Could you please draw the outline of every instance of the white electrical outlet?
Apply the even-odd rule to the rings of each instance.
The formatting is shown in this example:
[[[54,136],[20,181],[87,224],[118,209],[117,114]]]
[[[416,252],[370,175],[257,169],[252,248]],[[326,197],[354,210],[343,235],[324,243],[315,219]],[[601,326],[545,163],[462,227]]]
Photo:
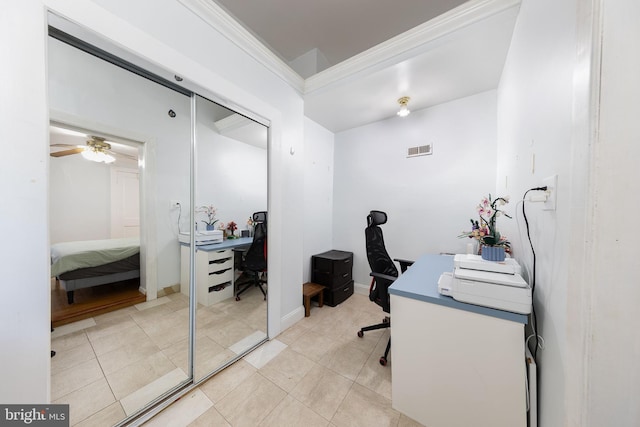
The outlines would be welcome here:
[[[171,209],[175,209],[179,207],[180,207],[180,202],[175,200],[171,200],[173,201],[170,201],[170,207]]]
[[[557,185],[558,175],[553,175],[543,180],[543,185],[547,187],[546,193],[548,195],[543,207],[543,210],[556,210],[557,189]]]

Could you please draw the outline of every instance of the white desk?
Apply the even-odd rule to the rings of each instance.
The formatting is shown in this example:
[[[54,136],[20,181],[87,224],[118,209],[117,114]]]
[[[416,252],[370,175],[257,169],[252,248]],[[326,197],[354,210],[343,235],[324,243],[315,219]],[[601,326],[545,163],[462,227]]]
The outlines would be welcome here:
[[[392,377],[392,407],[428,427],[525,427],[527,423],[524,332],[527,316],[459,302],[450,297],[439,295],[436,282],[443,271],[453,271],[453,256],[423,255],[388,288],[391,297]]]
[[[233,297],[235,288],[234,253],[233,249],[242,248],[248,248],[254,239],[249,237],[225,240],[219,243],[199,246],[196,247],[195,260],[195,269],[196,293],[198,303],[208,306],[227,299]],[[190,246],[181,242],[181,278],[180,283],[181,293],[189,296],[189,266]]]

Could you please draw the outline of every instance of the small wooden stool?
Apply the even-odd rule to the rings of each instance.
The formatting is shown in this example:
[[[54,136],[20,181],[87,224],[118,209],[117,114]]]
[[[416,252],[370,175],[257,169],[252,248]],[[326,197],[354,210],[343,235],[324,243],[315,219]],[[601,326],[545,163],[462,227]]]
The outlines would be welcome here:
[[[323,307],[323,291],[325,287],[321,285],[314,283],[309,282],[303,284],[303,299],[305,310],[305,317],[310,317],[310,310],[311,298],[318,295],[318,303],[319,307]]]

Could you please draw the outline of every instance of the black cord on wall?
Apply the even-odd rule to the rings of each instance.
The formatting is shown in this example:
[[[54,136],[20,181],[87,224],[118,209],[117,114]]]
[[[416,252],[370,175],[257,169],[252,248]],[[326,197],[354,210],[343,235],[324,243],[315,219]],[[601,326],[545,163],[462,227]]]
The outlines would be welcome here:
[[[534,300],[534,294],[536,282],[536,256],[530,234],[530,230],[525,208],[525,202],[527,194],[531,191],[546,191],[547,187],[540,187],[532,188],[526,191],[523,196],[522,211],[526,227],[527,236],[532,253],[532,275],[531,282],[532,304],[532,322],[531,322],[535,345],[532,353],[533,359],[537,361],[537,352],[539,345],[539,339],[537,331],[537,323]]]

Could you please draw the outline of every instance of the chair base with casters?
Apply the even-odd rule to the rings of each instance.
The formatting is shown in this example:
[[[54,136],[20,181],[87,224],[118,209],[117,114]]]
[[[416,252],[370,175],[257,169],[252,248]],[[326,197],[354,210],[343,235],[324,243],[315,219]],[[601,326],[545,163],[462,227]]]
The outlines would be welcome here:
[[[389,316],[385,316],[381,323],[364,327],[359,330],[357,334],[361,339],[364,336],[364,332],[373,330],[391,328],[391,321]],[[393,281],[397,278],[395,277],[373,272],[369,274],[373,277],[370,289],[370,295],[374,286],[376,278]],[[391,345],[391,338],[390,336],[383,356],[380,357],[379,362],[382,366],[386,366],[388,362],[388,356]],[[404,273],[409,266],[413,264],[413,261],[398,259],[393,259],[400,264],[402,273]]]
[[[240,295],[249,289],[254,286],[259,288],[262,293],[265,301],[267,296],[263,284],[267,284],[266,276],[266,272],[249,272],[243,272],[251,276],[247,281],[237,284],[237,291],[235,297],[236,302],[241,300]]]
[[[358,337],[362,338],[364,336],[364,332],[374,330],[381,329],[390,328],[391,324],[389,316],[386,316],[381,323],[361,328],[357,333]],[[380,357],[379,362],[382,366],[386,366],[388,361],[388,354],[390,350],[391,342],[391,338],[389,338],[385,351],[383,356]]]
[[[381,323],[376,323],[375,325],[367,326],[359,329],[358,335],[361,339],[364,335],[365,331],[374,331],[377,329],[385,329],[391,327],[391,317],[385,316]],[[397,278],[395,277],[384,274],[376,273],[370,273],[373,278],[371,281],[371,285],[369,288],[369,295],[373,292],[373,288],[375,284],[376,277],[380,279],[388,280],[392,282]],[[384,355],[378,360],[382,366],[387,366],[389,354],[389,350],[391,350],[391,337],[389,337],[389,341],[387,341],[387,346],[384,351]],[[413,261],[400,260],[396,259],[400,264],[403,274],[412,263],[413,265]],[[368,299],[372,299],[371,295]]]

